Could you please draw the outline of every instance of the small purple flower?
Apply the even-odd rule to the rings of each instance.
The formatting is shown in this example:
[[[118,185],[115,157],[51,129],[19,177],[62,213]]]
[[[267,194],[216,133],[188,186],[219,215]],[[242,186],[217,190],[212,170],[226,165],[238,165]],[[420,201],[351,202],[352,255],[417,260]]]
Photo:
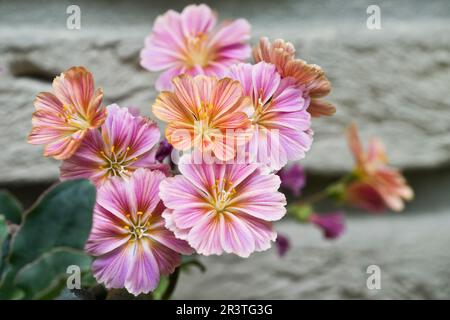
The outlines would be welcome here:
[[[170,145],[166,139],[164,139],[160,142],[156,155],[156,160],[159,162],[163,162],[166,157],[170,155],[173,149],[173,147],[171,144]]]
[[[342,234],[345,229],[345,225],[344,214],[341,212],[335,212],[331,213],[319,215],[314,213],[310,215],[309,221],[314,224],[322,230],[325,238],[328,239],[336,239]]]
[[[281,184],[282,188],[290,190],[295,197],[300,196],[302,190],[306,183],[306,176],[303,167],[296,163],[295,163],[290,166],[282,169],[277,173],[281,180]]]
[[[290,248],[291,247],[289,239],[285,236],[279,233],[278,233],[277,237],[276,242],[275,241],[278,256],[281,257],[285,256],[285,255]]]

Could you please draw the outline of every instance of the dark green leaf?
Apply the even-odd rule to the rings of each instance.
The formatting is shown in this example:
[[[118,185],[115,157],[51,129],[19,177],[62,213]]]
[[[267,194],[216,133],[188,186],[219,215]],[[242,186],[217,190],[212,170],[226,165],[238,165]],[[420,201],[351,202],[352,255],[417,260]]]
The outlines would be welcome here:
[[[95,201],[95,188],[88,180],[75,180],[64,182],[52,188],[41,197],[40,201],[35,205],[31,209],[25,216],[21,227],[14,237],[12,242],[11,253],[9,259],[10,264],[17,270],[36,259],[46,252],[55,248],[64,247],[83,250],[85,242],[90,232],[92,221],[92,214]]]
[[[83,253],[82,251],[65,248],[58,248],[44,254],[33,262],[24,266],[17,274],[14,283],[25,292],[25,299],[40,299],[44,298],[48,299],[56,297],[66,285],[68,277],[73,273],[67,273],[68,267],[72,265],[79,267],[80,275],[80,281],[82,274],[90,270],[91,258]]]
[[[95,188],[88,180],[74,180],[64,182],[53,187],[43,194],[36,204],[25,214],[20,228],[13,238],[11,244],[7,267],[0,282],[0,297],[11,297],[19,289],[13,285],[15,276],[20,269],[38,259],[47,252],[59,248],[67,248],[77,250],[83,250],[85,242],[89,234],[92,223],[92,214],[95,201]]]
[[[20,224],[22,217],[22,213],[23,209],[22,206],[16,198],[12,194],[5,190],[0,190],[0,214],[5,216],[4,217],[8,220],[16,224]]]

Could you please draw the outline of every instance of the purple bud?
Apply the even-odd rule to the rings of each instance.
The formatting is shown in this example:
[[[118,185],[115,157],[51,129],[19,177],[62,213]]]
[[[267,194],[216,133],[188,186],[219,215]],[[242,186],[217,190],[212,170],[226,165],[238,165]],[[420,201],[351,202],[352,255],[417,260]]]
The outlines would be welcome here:
[[[295,197],[300,196],[302,188],[306,185],[306,176],[303,167],[296,163],[288,167],[285,167],[277,173],[281,180],[281,184],[282,188],[290,190]]]
[[[156,160],[160,162],[163,162],[165,158],[171,154],[173,147],[172,145],[168,143],[166,139],[164,139],[160,142],[156,155]]]
[[[344,214],[341,212],[334,212],[336,213],[320,214],[322,215],[315,214],[311,214],[309,221],[314,224],[322,230],[325,238],[330,239],[336,239],[342,234],[345,229],[345,223]]]
[[[277,254],[280,256],[278,257],[283,257],[287,252],[290,248],[290,243],[289,239],[285,236],[279,233],[278,232],[277,238],[275,244],[276,244]]]

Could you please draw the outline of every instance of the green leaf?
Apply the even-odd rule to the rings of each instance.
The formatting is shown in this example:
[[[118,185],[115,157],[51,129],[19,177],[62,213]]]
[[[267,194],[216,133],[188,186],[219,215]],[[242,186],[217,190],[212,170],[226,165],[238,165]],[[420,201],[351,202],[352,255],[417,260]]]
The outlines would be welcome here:
[[[61,183],[51,188],[43,194],[34,206],[25,214],[20,228],[12,239],[7,268],[0,282],[0,297],[11,296],[13,291],[20,288],[14,287],[14,279],[17,272],[25,266],[34,262],[47,252],[59,248],[67,248],[77,250],[83,250],[86,241],[91,229],[93,208],[95,203],[95,188],[88,180],[73,180]]]
[[[6,259],[6,255],[8,251],[9,244],[9,240],[8,227],[6,223],[4,215],[0,215],[0,276],[1,276],[3,268],[4,260]]]
[[[22,217],[22,213],[23,209],[22,206],[16,198],[12,194],[5,190],[0,190],[0,214],[4,216],[8,220],[16,224],[20,224]]]
[[[16,275],[14,283],[25,292],[25,299],[50,299],[56,297],[67,284],[67,279],[72,273],[67,274],[67,268],[72,265],[78,266],[80,271],[80,281],[82,274],[89,271],[92,259],[81,251],[67,248],[57,248],[46,253],[31,263],[24,266]]]
[[[41,198],[24,217],[23,224],[13,238],[9,263],[14,266],[16,270],[33,261],[49,250],[59,247],[65,247],[82,250],[90,232],[92,223],[92,214],[95,201],[95,188],[91,183],[86,180],[75,180],[64,182],[52,188],[46,193]]]

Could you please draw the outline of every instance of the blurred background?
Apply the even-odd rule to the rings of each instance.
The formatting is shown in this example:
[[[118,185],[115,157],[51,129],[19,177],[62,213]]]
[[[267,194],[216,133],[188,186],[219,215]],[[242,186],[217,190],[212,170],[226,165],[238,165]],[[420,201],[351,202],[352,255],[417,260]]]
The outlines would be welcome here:
[[[284,258],[279,258],[274,250],[253,254],[248,260],[229,256],[203,258],[208,270],[203,274],[194,270],[189,274],[183,274],[174,298],[208,298],[341,299],[450,298],[450,0],[423,1],[415,0],[366,1],[344,0],[297,1],[291,0],[253,1],[206,1],[210,6],[218,11],[220,20],[241,17],[247,18],[253,27],[251,43],[255,44],[260,36],[283,38],[296,46],[298,56],[323,67],[332,83],[333,89],[330,99],[338,108],[335,117],[314,121],[315,139],[312,149],[302,163],[308,171],[307,193],[319,188],[351,168],[352,162],[343,134],[344,127],[355,120],[365,141],[370,136],[379,136],[386,144],[390,162],[404,171],[417,196],[402,213],[377,215],[354,211],[348,216],[346,233],[337,241],[325,241],[318,230],[286,220],[276,225],[277,229],[290,237],[293,247]],[[181,10],[189,1],[25,1],[0,1],[0,187],[11,191],[28,206],[49,185],[56,182],[59,162],[42,157],[42,147],[26,144],[26,138],[30,130],[34,96],[41,91],[49,91],[54,77],[71,66],[84,65],[93,72],[97,86],[104,87],[105,104],[115,102],[122,106],[134,106],[140,108],[143,114],[151,116],[150,107],[156,95],[154,84],[156,77],[139,66],[139,52],[156,16],[170,9]],[[81,30],[68,30],[66,8],[73,3],[81,8]],[[368,266],[373,264],[381,267],[381,290],[369,290],[366,285]],[[379,5],[381,12],[381,30],[371,30],[367,27],[368,5]]]

